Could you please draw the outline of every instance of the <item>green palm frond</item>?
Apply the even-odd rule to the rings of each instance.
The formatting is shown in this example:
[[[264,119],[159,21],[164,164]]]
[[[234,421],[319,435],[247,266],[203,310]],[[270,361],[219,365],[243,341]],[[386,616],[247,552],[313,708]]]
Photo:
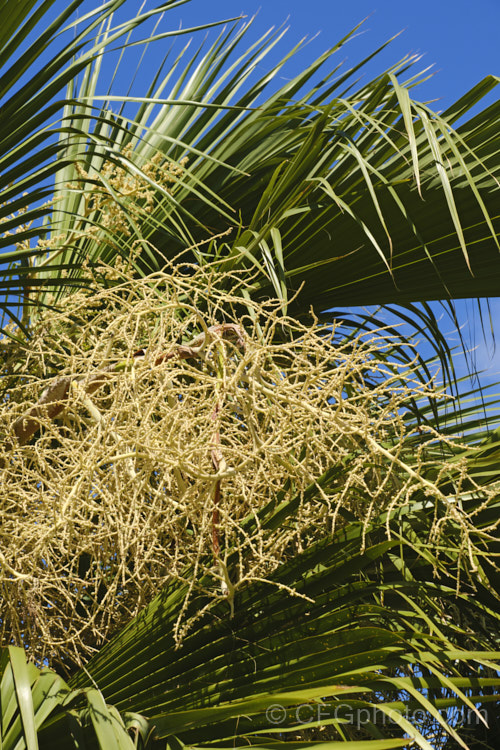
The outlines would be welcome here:
[[[99,67],[68,93],[58,169],[55,173],[56,202],[43,236],[53,241],[45,254],[36,253],[28,268],[22,258],[33,255],[34,248],[4,256],[8,261],[21,260],[20,279],[29,274],[32,304],[45,304],[47,296],[86,281],[81,265],[141,251],[135,263],[139,274],[152,272],[187,249],[196,263],[219,261],[221,270],[245,267],[253,274],[252,295],[280,297],[294,315],[308,312],[311,303],[317,310],[370,304],[399,305],[396,312],[415,320],[416,301],[496,295],[500,270],[498,234],[498,103],[464,122],[470,108],[494,88],[498,80],[490,75],[440,116],[412,97],[414,88],[427,73],[413,73],[417,59],[407,57],[362,86],[355,82],[359,71],[380,49],[345,73],[336,63],[335,53],[349,41],[350,34],[279,89],[274,82],[294,49],[259,79],[256,69],[282,38],[280,30],[243,48],[250,24],[221,32],[214,42],[190,54],[187,45],[171,60],[172,50],[144,97],[123,97],[99,92]],[[105,162],[133,175],[156,192],[154,208],[132,213],[126,198],[101,173]],[[127,226],[109,233],[98,211],[88,211],[94,190],[108,190],[123,213]],[[185,164],[168,189],[147,172],[147,165],[158,156],[166,164]],[[426,320],[448,381],[453,380],[445,338],[427,310]],[[23,285],[5,276],[4,287],[23,296]],[[122,108],[115,115],[109,110],[119,102]],[[464,123],[453,130],[457,117]]]
[[[0,288],[5,295],[0,307],[12,317],[15,313],[10,295],[19,295],[23,300],[29,287],[36,286],[32,268],[37,261],[44,260],[47,251],[36,245],[36,238],[55,230],[51,217],[53,210],[54,180],[72,165],[76,155],[86,148],[94,120],[101,129],[106,125],[89,103],[75,101],[74,83],[80,75],[82,91],[94,91],[101,68],[104,53],[126,43],[133,30],[164,11],[184,4],[187,0],[167,0],[153,10],[137,12],[128,20],[113,22],[113,16],[127,0],[110,0],[87,11],[85,0],[73,0],[64,11],[53,17],[52,8],[54,0],[22,0],[16,4],[16,11],[12,12],[12,3],[4,3],[0,9],[2,28],[0,36],[0,95],[2,124],[0,154],[0,169],[2,176],[0,191],[0,211],[2,263]],[[73,20],[76,11],[81,8],[86,11],[77,21]],[[152,37],[160,39],[173,35],[171,30]],[[69,118],[68,113],[73,110],[75,117]],[[186,34],[197,29],[186,29]]]
[[[74,748],[91,747],[101,750],[132,750],[136,747],[127,730],[131,728],[143,729],[142,717],[129,714],[124,720],[113,707],[107,706],[99,690],[93,687],[83,690],[71,690],[61,677],[49,669],[39,669],[26,660],[24,649],[11,646],[2,650],[0,660],[1,717],[0,740],[3,750],[25,749],[36,750],[44,746],[44,734],[48,733],[52,724],[65,728],[57,746]]]
[[[428,570],[437,563],[431,552],[418,548],[417,535],[425,530],[424,505],[417,503],[392,517],[393,539],[384,538],[384,518],[373,523],[366,531],[361,523],[351,523],[342,531],[304,551],[278,569],[268,583],[252,583],[236,595],[233,618],[226,600],[210,608],[201,596],[191,600],[184,614],[196,618],[179,648],[172,636],[190,584],[169,586],[88,665],[88,674],[99,686],[107,700],[121,710],[133,710],[148,717],[157,737],[191,746],[268,746],[320,725],[331,730],[331,741],[346,741],[373,740],[366,750],[378,747],[376,740],[388,742],[406,733],[420,748],[432,747],[407,716],[427,714],[445,731],[455,734],[437,709],[460,705],[472,710],[475,703],[496,699],[492,692],[500,680],[494,672],[485,676],[499,654],[486,637],[470,635],[460,618],[450,616],[453,606],[465,616],[475,611],[494,624],[499,616],[465,593],[459,595],[443,580],[430,584]],[[259,516],[263,526],[281,522],[293,509],[293,501],[286,507],[269,508]],[[76,688],[88,685],[90,677],[80,671],[71,682]],[[359,732],[355,716],[370,716]],[[307,712],[308,721],[298,719],[298,706]],[[395,722],[388,733],[383,716]],[[366,547],[360,552],[361,538],[366,534]]]

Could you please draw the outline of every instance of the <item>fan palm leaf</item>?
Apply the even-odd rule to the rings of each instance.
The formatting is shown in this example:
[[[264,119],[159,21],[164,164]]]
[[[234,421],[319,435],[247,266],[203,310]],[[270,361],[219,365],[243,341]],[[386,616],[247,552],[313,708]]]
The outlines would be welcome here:
[[[221,33],[213,43],[188,56],[189,46],[165,58],[166,74],[158,74],[143,98],[98,94],[98,69],[69,92],[63,119],[65,126],[55,178],[57,199],[43,236],[49,240],[43,253],[31,246],[4,256],[7,261],[22,260],[17,281],[8,270],[3,286],[31,305],[45,304],[63,289],[84,282],[83,261],[94,263],[141,250],[135,264],[140,274],[154,272],[185,249],[198,264],[219,260],[221,271],[242,266],[252,272],[251,294],[262,297],[278,295],[294,314],[307,313],[312,303],[318,310],[374,304],[399,305],[395,313],[421,319],[451,381],[449,348],[430,308],[415,308],[415,302],[464,297],[477,298],[496,294],[499,273],[498,212],[498,103],[467,121],[467,112],[497,85],[498,79],[490,75],[440,116],[412,97],[412,91],[427,73],[415,73],[416,58],[405,58],[360,87],[355,76],[380,50],[345,72],[335,62],[335,55],[349,40],[350,34],[279,89],[273,83],[295,49],[259,78],[253,74],[281,39],[282,34],[266,35],[241,51],[250,24]],[[153,212],[144,203],[131,215],[129,200],[102,174],[105,163],[136,176],[138,181],[158,193]],[[126,228],[111,233],[103,226],[100,212],[88,210],[96,191],[107,190],[123,213]],[[159,157],[163,164],[184,165],[167,189],[146,166]],[[23,295],[23,279],[29,274],[32,293],[28,300]],[[88,114],[92,107],[101,111],[91,122]],[[122,103],[116,116],[109,108]]]
[[[179,612],[190,584],[169,586],[71,682],[76,687],[85,687],[91,678],[119,711],[132,710],[148,716],[158,738],[176,739],[191,746],[255,744],[260,747],[284,737],[320,725],[330,727],[339,741],[360,739],[394,737],[385,731],[381,717],[388,716],[422,748],[431,747],[408,716],[421,710],[446,729],[447,723],[435,708],[461,704],[472,709],[474,702],[488,702],[487,692],[498,684],[498,676],[485,677],[483,672],[499,654],[494,650],[483,650],[489,639],[469,640],[465,629],[450,619],[448,605],[452,602],[465,614],[477,608],[493,623],[499,616],[442,581],[431,585],[428,569],[437,563],[444,571],[454,555],[441,565],[429,551],[423,555],[416,534],[424,532],[426,521],[418,502],[389,518],[395,534],[391,541],[384,537],[385,519],[377,519],[368,530],[365,550],[359,553],[364,524],[353,522],[330,540],[318,543],[278,569],[266,583],[252,583],[236,595],[232,619],[227,602],[207,610],[202,596],[189,603],[184,615],[197,618],[179,648],[173,637]],[[268,508],[259,515],[264,527],[280,522],[294,509],[293,501],[284,508]],[[369,716],[360,733],[354,717]],[[478,658],[479,672],[471,665]],[[460,668],[467,663],[466,676]]]

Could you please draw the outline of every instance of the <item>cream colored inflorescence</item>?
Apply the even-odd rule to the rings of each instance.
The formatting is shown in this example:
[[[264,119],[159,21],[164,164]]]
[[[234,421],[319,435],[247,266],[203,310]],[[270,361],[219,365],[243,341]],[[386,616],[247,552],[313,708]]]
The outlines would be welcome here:
[[[133,151],[131,146],[125,146],[120,156],[127,162],[127,167],[110,160],[105,161],[99,174],[95,177],[101,185],[95,185],[88,192],[87,206],[83,212],[89,216],[98,217],[98,222],[93,231],[111,230],[113,234],[121,233],[127,237],[132,235],[131,224],[139,219],[144,212],[151,213],[158,199],[158,185],[162,186],[163,191],[170,192],[171,188],[183,174],[187,161],[187,157],[183,158],[178,164],[167,160],[161,152],[156,153],[140,170],[131,168]],[[92,177],[79,162],[75,162],[75,169],[80,183],[67,185],[71,189],[80,191],[82,185],[92,181]],[[87,234],[90,228],[86,225]]]
[[[234,593],[248,581],[266,578],[284,560],[354,516],[367,524],[380,510],[405,504],[417,489],[434,498],[440,489],[424,477],[425,451],[423,444],[408,463],[405,441],[409,428],[401,413],[409,395],[425,397],[433,389],[412,381],[411,372],[386,363],[381,339],[336,342],[335,327],[321,328],[314,319],[309,326],[285,316],[278,302],[252,303],[243,298],[244,278],[183,265],[183,271],[169,269],[145,280],[114,279],[112,286],[89,296],[79,292],[67,297],[63,312],[41,314],[29,345],[5,344],[4,391],[0,415],[5,451],[0,476],[2,642],[26,643],[37,660],[82,662],[172,579],[187,580],[192,596],[200,587],[215,600],[226,597],[234,607]],[[296,510],[279,528],[267,529],[259,512],[280,494],[282,503],[298,497]],[[332,466],[338,473],[324,488],[318,478]],[[187,625],[180,610],[177,638]],[[313,484],[317,491],[303,494]]]

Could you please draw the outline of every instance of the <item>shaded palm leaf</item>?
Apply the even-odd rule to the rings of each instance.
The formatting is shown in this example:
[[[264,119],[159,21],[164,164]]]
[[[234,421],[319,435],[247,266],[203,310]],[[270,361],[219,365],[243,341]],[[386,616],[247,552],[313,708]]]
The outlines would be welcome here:
[[[233,619],[225,600],[211,608],[201,595],[189,602],[183,615],[196,618],[179,649],[173,637],[189,584],[170,585],[147,608],[88,664],[88,673],[118,710],[134,710],[147,716],[159,737],[175,737],[190,745],[249,743],[262,746],[277,739],[274,732],[298,732],[316,726],[317,722],[297,720],[297,705],[309,705],[314,718],[318,704],[327,704],[319,724],[331,727],[339,740],[384,737],[384,727],[368,721],[361,736],[352,722],[357,710],[386,713],[423,748],[431,747],[406,717],[408,709],[421,709],[445,728],[446,722],[436,714],[436,706],[466,705],[489,700],[486,693],[498,684],[498,676],[484,677],[472,667],[474,660],[488,667],[498,652],[482,650],[489,642],[449,619],[450,606],[497,621],[498,615],[446,584],[446,572],[440,583],[430,584],[429,572],[435,564],[445,572],[454,554],[442,564],[418,543],[426,526],[425,502],[394,513],[390,523],[395,533],[391,541],[385,538],[385,518],[375,520],[368,529],[365,549],[360,553],[360,543],[365,531],[362,524],[352,523],[329,540],[318,543],[279,568],[267,583],[252,583],[236,595]],[[280,523],[294,510],[294,500],[284,507],[277,503],[258,514],[264,527]],[[73,686],[88,686],[90,678],[82,671],[72,679]],[[283,708],[279,721],[273,724],[271,711],[275,704]],[[432,692],[432,703],[426,698],[427,690]],[[406,707],[401,695],[408,694]]]

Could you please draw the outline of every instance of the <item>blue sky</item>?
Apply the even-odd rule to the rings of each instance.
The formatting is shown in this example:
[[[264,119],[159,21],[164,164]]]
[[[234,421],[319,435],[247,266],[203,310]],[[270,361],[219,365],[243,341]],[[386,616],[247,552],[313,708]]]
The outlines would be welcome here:
[[[380,61],[390,63],[410,52],[423,54],[423,65],[433,65],[438,74],[424,86],[422,98],[439,98],[446,106],[487,74],[500,75],[500,60],[498,34],[500,27],[500,2],[496,0],[420,0],[416,3],[392,0],[359,0],[352,2],[333,0],[229,0],[192,0],[185,5],[171,11],[167,15],[169,25],[176,19],[186,26],[244,14],[250,16],[257,14],[254,33],[261,33],[274,25],[280,25],[288,19],[289,30],[285,44],[290,46],[306,35],[310,37],[317,35],[302,56],[310,59],[333,44],[363,19],[367,18],[362,31],[346,50],[349,61],[356,61],[399,32],[403,32],[384,54]]]
[[[190,0],[184,4],[167,10],[161,23],[161,30],[175,30],[243,16],[247,19],[255,17],[249,38],[257,39],[270,28],[286,25],[288,30],[285,38],[262,67],[263,71],[302,39],[308,37],[308,45],[287,65],[290,76],[337,42],[359,23],[366,19],[356,36],[342,50],[339,57],[345,58],[347,64],[356,63],[394,36],[400,34],[367,70],[369,74],[376,74],[409,53],[422,55],[421,68],[431,66],[435,75],[418,89],[418,98],[427,101],[434,100],[434,109],[443,109],[488,74],[500,75],[500,58],[498,36],[500,25],[500,0],[420,0],[416,3],[392,0],[359,0],[350,3],[345,0],[213,0]],[[142,62],[135,89],[144,89],[150,81],[159,57],[170,44],[170,40],[165,40],[149,51]],[[152,9],[158,5],[157,0],[129,0],[119,14],[130,16],[141,8]],[[80,15],[92,7],[97,8],[103,0],[88,0],[81,8]],[[56,0],[53,9],[54,16],[67,6],[66,0]],[[126,85],[125,79],[119,80],[114,92]],[[183,44],[187,39],[184,35],[178,42]]]

